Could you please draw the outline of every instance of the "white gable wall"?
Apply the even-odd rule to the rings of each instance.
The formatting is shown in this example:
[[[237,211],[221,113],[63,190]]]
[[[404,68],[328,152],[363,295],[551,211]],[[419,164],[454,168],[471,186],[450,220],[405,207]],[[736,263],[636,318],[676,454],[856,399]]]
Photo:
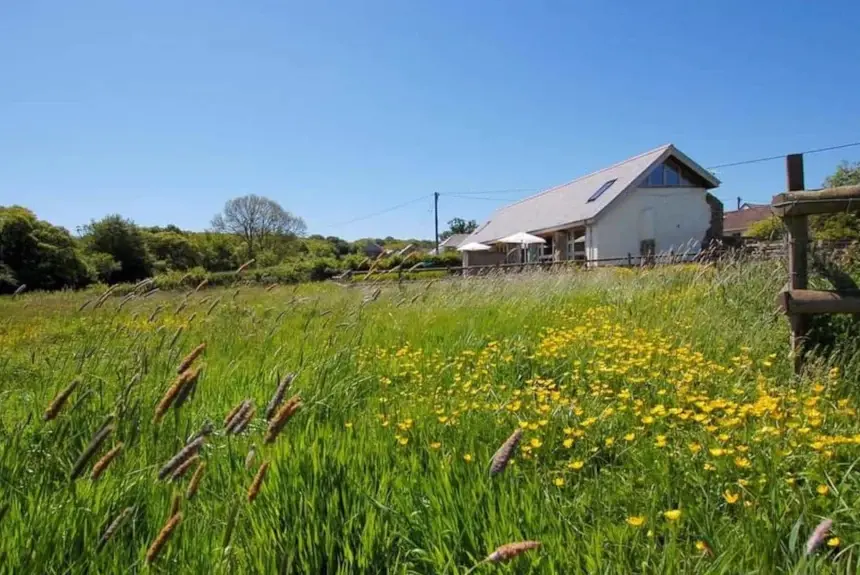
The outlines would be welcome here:
[[[710,208],[706,201],[706,190],[702,188],[645,188],[634,188],[618,198],[603,211],[591,227],[591,232],[589,256],[596,259],[625,258],[630,254],[635,257],[640,255],[640,240],[656,239],[656,253],[660,254],[674,249],[675,253],[686,251],[689,241],[693,241],[693,252],[697,251],[710,225]]]

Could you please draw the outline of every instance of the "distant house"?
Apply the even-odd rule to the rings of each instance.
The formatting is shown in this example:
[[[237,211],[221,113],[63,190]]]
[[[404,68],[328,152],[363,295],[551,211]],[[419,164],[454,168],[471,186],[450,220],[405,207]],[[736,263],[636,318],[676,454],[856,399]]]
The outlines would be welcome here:
[[[362,247],[362,252],[369,258],[374,259],[378,257],[384,253],[385,249],[377,244],[373,242],[369,242]]]
[[[773,214],[768,204],[758,204],[742,203],[737,210],[725,212],[723,222],[723,235],[726,237],[741,237],[745,235],[750,226],[760,221],[769,219]]]
[[[439,244],[439,248],[440,252],[449,251],[455,251],[469,236],[469,234],[452,234],[447,238]]]
[[[464,265],[492,264],[505,262],[577,260],[593,263],[621,263],[630,255],[635,257],[669,251],[695,253],[705,244],[722,236],[722,203],[709,192],[721,184],[718,179],[675,147],[669,144],[530,197],[500,209],[464,241],[493,245],[494,250],[487,252],[465,252]],[[533,245],[524,250],[498,241],[518,232],[526,232],[544,239],[546,243]]]

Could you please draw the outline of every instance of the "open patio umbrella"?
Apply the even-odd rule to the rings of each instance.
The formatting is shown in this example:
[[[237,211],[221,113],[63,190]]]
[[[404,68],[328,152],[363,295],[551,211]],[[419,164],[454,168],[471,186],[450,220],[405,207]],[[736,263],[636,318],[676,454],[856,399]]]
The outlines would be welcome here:
[[[526,246],[534,244],[545,244],[546,240],[537,236],[532,235],[525,232],[519,232],[498,240],[498,242],[508,244],[518,244],[524,253],[526,250]],[[528,260],[527,255],[522,256],[523,261]]]
[[[457,248],[458,251],[488,251],[492,249],[492,247],[487,245],[476,242],[472,242],[467,244],[466,244]]]
[[[546,240],[540,237],[529,234],[525,232],[519,232],[498,240],[501,243],[526,245],[533,244],[542,244],[546,243]]]

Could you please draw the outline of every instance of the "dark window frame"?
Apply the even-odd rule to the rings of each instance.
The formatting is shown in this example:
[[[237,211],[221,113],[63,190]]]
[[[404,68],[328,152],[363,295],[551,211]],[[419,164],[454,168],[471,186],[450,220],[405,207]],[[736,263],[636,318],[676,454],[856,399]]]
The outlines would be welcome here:
[[[604,193],[614,185],[618,178],[612,179],[605,182],[589,197],[586,203],[589,203],[595,201]]]
[[[641,182],[640,187],[653,188],[666,187],[670,188],[685,187],[703,187],[694,183],[695,180],[703,179],[685,165],[671,157],[660,164],[654,167],[645,179]],[[668,183],[667,172],[667,167],[677,174],[678,178],[678,183]],[[653,181],[658,173],[660,182]]]

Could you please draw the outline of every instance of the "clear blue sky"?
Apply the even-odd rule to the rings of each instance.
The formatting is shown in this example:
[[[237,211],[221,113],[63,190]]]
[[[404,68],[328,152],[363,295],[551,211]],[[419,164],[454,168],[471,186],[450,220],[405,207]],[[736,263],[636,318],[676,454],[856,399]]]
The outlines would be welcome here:
[[[334,2],[117,0],[29,1],[0,3],[0,205],[21,204],[70,230],[108,213],[119,213],[143,225],[170,224],[202,230],[227,199],[249,192],[271,197],[307,221],[310,232],[353,238],[368,236],[432,237],[432,194],[549,187],[670,141],[705,166],[860,140],[860,43],[857,38],[860,4],[857,0],[815,2],[807,0],[694,2],[407,0]],[[765,201],[784,187],[784,163],[779,161],[721,170],[719,196],[730,206],[738,194],[748,201]],[[486,195],[483,200],[441,196],[440,217],[485,218],[494,208],[527,192]],[[840,160],[860,160],[860,147],[807,157],[807,185],[818,185]],[[338,224],[425,195],[425,199],[386,214],[345,225]]]

